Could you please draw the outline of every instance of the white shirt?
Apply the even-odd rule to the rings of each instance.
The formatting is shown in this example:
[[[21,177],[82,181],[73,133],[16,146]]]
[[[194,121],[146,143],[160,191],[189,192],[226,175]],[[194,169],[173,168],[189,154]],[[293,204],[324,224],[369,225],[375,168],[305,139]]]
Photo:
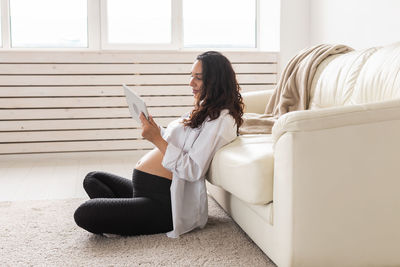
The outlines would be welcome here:
[[[207,222],[208,216],[208,207],[205,177],[213,157],[218,149],[234,140],[237,135],[237,129],[235,121],[233,117],[229,115],[228,110],[223,110],[218,118],[212,121],[207,118],[199,128],[192,129],[188,126],[185,128],[182,122],[184,118],[188,118],[189,113],[170,123],[166,129],[161,128],[161,134],[168,144],[162,163],[165,168],[172,172],[171,198],[173,225],[173,230],[167,233],[167,236],[175,238],[198,227],[203,228]]]

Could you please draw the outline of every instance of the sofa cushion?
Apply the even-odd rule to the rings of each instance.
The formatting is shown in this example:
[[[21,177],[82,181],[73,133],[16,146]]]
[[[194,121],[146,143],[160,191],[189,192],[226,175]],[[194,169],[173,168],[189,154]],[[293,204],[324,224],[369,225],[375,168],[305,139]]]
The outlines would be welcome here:
[[[209,172],[207,176],[207,180],[214,185],[219,186],[244,201],[251,204],[266,204],[272,201],[273,197],[273,167],[274,163],[273,156],[273,143],[271,134],[264,134],[260,135],[249,135],[239,136],[236,140],[222,148],[215,155],[211,164]]]
[[[353,92],[351,100],[351,104],[363,104],[400,98],[400,42],[379,48],[366,62],[361,71]]]
[[[312,83],[310,97],[310,105],[309,109],[314,109],[338,106],[349,105],[353,92],[356,83],[359,75],[365,63],[377,50],[377,48],[366,49],[332,56],[324,60],[318,67]]]

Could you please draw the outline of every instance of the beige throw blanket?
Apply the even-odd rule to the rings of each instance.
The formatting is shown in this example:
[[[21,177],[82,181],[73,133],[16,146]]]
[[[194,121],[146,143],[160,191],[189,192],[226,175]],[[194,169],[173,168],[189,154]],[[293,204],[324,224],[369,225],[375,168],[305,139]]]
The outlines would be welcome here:
[[[303,110],[308,109],[311,84],[317,68],[320,63],[329,56],[337,54],[346,53],[354,50],[348,46],[340,45],[334,45],[322,44],[304,50],[292,58],[284,70],[282,75],[273,94],[268,103],[264,114],[249,113],[245,113],[243,117],[244,122],[239,131],[240,134],[250,134],[271,133],[272,127],[277,119],[282,115],[291,111]]]

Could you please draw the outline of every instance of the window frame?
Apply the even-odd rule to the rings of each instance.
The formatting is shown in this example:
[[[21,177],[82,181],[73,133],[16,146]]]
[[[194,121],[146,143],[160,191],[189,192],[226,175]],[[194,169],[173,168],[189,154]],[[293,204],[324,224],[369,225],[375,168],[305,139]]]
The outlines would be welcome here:
[[[251,48],[220,48],[210,47],[192,48],[184,47],[183,38],[183,0],[171,0],[171,44],[116,44],[107,42],[107,0],[87,0],[88,24],[88,47],[74,48],[15,48],[11,47],[10,36],[10,15],[9,10],[10,4],[9,0],[0,0],[1,10],[1,36],[2,44],[0,47],[0,51],[9,50],[17,51],[21,50],[38,51],[48,50],[55,51],[72,51],[81,50],[85,51],[112,50],[151,50],[192,51],[216,49],[224,51],[260,51],[260,0],[256,0],[256,21],[255,25],[256,37],[255,43],[257,47]]]
[[[2,36],[1,41],[2,39],[2,44],[0,49],[5,49],[10,47],[10,25],[9,16],[10,18],[9,9],[9,1],[7,0],[0,0],[1,10],[0,19],[1,17],[1,32]]]

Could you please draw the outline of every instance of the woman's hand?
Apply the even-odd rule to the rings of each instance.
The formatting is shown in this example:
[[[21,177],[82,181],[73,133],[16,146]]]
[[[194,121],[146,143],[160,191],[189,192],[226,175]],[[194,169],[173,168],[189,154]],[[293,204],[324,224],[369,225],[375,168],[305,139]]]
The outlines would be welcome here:
[[[160,132],[160,130],[158,126],[153,119],[151,115],[150,114],[148,119],[147,120],[143,113],[141,113],[139,117],[141,121],[142,125],[142,137],[153,143],[154,143],[154,141],[160,138],[162,138]]]
[[[139,117],[141,121],[142,125],[142,137],[154,144],[163,154],[165,153],[168,143],[162,138],[159,127],[153,119],[151,115],[150,114],[148,119],[147,120],[143,113],[141,113]]]

